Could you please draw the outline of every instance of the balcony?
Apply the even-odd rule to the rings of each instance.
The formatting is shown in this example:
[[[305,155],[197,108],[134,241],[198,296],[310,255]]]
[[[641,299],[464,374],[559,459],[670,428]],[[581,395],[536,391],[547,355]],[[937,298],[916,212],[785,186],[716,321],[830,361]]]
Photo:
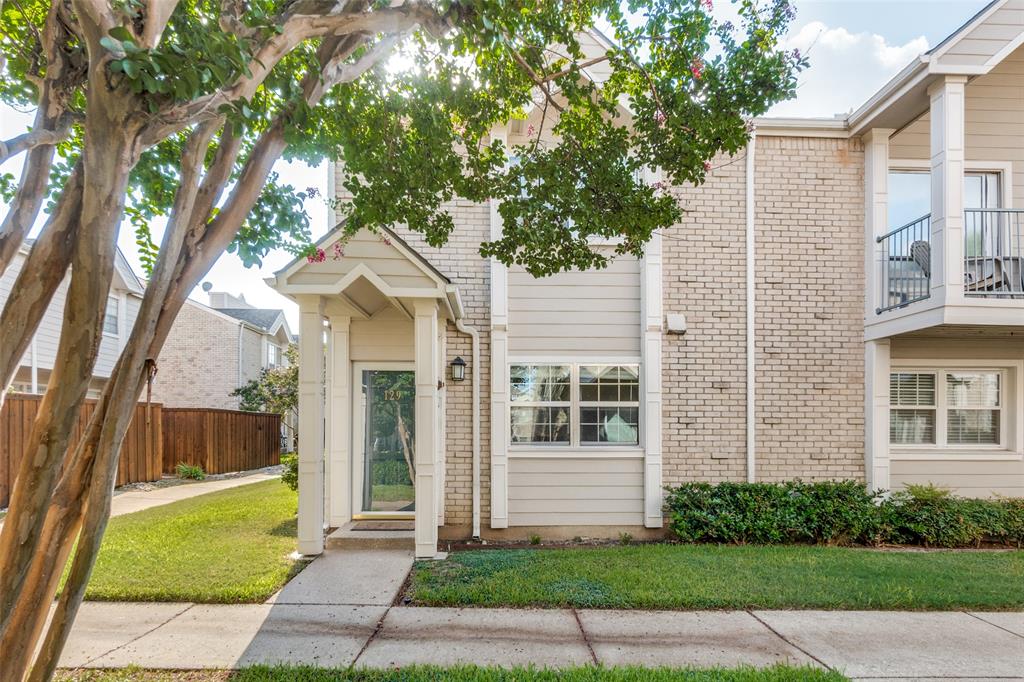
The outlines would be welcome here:
[[[1024,300],[1024,209],[968,209],[964,211],[962,280],[964,301],[981,299]],[[932,297],[932,227],[930,214],[877,237],[879,299],[875,311],[876,315],[909,306]]]

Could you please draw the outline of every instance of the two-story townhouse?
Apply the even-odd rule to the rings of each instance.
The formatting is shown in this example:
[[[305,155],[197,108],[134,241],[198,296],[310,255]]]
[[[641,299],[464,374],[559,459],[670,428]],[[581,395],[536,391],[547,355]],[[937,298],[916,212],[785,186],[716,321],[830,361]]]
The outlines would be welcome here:
[[[108,379],[123,348],[137,316],[144,291],[144,285],[133,271],[119,248],[115,255],[115,266],[110,288],[103,326],[103,333],[88,396],[97,397]],[[57,288],[15,376],[11,386],[16,392],[28,394],[41,394],[45,392],[56,359],[70,275],[67,275]],[[0,280],[0,306],[4,305],[25,262],[32,243],[29,239],[21,248]]]
[[[932,481],[966,495],[1024,495],[1024,43],[1024,0],[995,0],[940,45],[917,58],[855,113],[834,119],[761,119],[744,154],[717,160],[705,186],[669,188],[686,210],[682,222],[653,236],[642,259],[617,258],[607,270],[564,273],[542,279],[478,256],[478,245],[503,230],[496,205],[461,202],[448,207],[457,224],[449,244],[437,250],[401,227],[346,236],[340,226],[321,241],[325,259],[298,260],[267,281],[300,305],[299,550],[321,552],[327,529],[376,518],[413,518],[416,556],[433,556],[438,537],[557,537],[659,534],[663,526],[663,486],[694,480],[857,479],[876,490]],[[493,132],[510,146],[527,142],[541,113]],[[600,55],[602,36],[583,38]]]
[[[261,369],[281,365],[286,362],[284,352],[294,339],[282,309],[256,308],[245,301],[244,295],[236,297],[225,292],[210,291],[207,284],[209,306],[188,298],[178,315],[157,361],[157,375],[153,383],[153,399],[169,407],[200,407],[220,409],[239,409],[239,397],[231,395],[234,390],[259,376]]]

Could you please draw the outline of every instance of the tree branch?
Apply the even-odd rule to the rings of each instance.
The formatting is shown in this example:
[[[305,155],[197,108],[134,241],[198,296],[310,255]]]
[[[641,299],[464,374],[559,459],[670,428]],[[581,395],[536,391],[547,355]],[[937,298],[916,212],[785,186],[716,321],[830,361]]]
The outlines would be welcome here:
[[[46,145],[55,145],[68,137],[74,123],[81,120],[81,116],[69,113],[61,117],[55,129],[38,129],[27,132],[4,141],[0,141],[0,164],[16,155]]]

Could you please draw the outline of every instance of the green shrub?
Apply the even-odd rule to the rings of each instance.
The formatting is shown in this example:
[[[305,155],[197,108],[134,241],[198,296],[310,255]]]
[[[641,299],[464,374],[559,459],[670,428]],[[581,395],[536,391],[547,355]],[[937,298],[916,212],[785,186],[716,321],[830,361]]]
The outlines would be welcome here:
[[[372,469],[373,485],[409,485],[411,482],[408,467],[404,460],[399,460],[379,460],[373,462]]]
[[[851,544],[908,544],[935,547],[968,547],[990,542],[1020,546],[1024,544],[1024,499],[990,500],[961,498],[935,486],[913,486],[884,498],[867,492],[861,484],[853,481],[807,483],[793,481],[782,483],[724,483],[720,484],[690,483],[669,490],[666,503],[671,529],[678,538],[687,542],[751,543],[756,544],[805,543],[846,545]]]
[[[198,480],[202,480],[206,478],[206,474],[202,467],[197,465],[191,465],[180,461],[176,466],[175,469],[177,477],[183,479]]]
[[[793,481],[779,484],[763,483],[723,483],[716,485],[701,483],[689,483],[669,490],[667,502],[673,532],[682,540],[692,542],[752,543],[758,544],[807,543],[847,544],[872,534],[877,523],[872,496],[858,483],[852,481],[807,483]]]
[[[283,467],[281,477],[281,481],[292,490],[297,492],[298,484],[298,459],[296,453],[287,453],[280,456],[280,462]]]

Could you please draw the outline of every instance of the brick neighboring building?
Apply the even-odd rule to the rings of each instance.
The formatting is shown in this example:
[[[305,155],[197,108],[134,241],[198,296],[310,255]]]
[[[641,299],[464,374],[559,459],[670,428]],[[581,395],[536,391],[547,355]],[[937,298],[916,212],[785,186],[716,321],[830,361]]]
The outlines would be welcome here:
[[[232,391],[258,376],[261,369],[284,362],[284,351],[293,338],[282,310],[256,308],[248,304],[242,296],[238,298],[222,292],[210,292],[210,306],[189,299],[181,309],[158,359],[158,372],[153,384],[153,400],[162,403],[167,407],[198,407],[222,409],[239,409],[239,397],[230,395]]]
[[[326,258],[295,261],[267,282],[300,306],[299,549],[316,554],[324,544],[323,529],[374,518],[414,518],[417,556],[433,556],[438,538],[575,537],[656,536],[663,527],[663,486],[691,482],[854,479],[875,490],[933,483],[967,496],[1024,496],[1024,217],[1024,120],[1024,27],[1005,0],[997,0],[929,53],[921,55],[855,113],[828,119],[760,119],[745,151],[715,161],[704,186],[668,188],[685,211],[681,222],[655,234],[641,259],[618,257],[607,270],[561,273],[541,280],[478,256],[479,243],[502,234],[498,205],[458,202],[446,206],[456,226],[447,246],[437,250],[402,228],[346,233],[341,225],[319,242]],[[551,131],[539,109],[493,133],[509,147],[528,143],[533,130]],[[588,34],[582,47],[600,55],[602,37]],[[332,186],[343,187],[343,170],[336,167]]]

